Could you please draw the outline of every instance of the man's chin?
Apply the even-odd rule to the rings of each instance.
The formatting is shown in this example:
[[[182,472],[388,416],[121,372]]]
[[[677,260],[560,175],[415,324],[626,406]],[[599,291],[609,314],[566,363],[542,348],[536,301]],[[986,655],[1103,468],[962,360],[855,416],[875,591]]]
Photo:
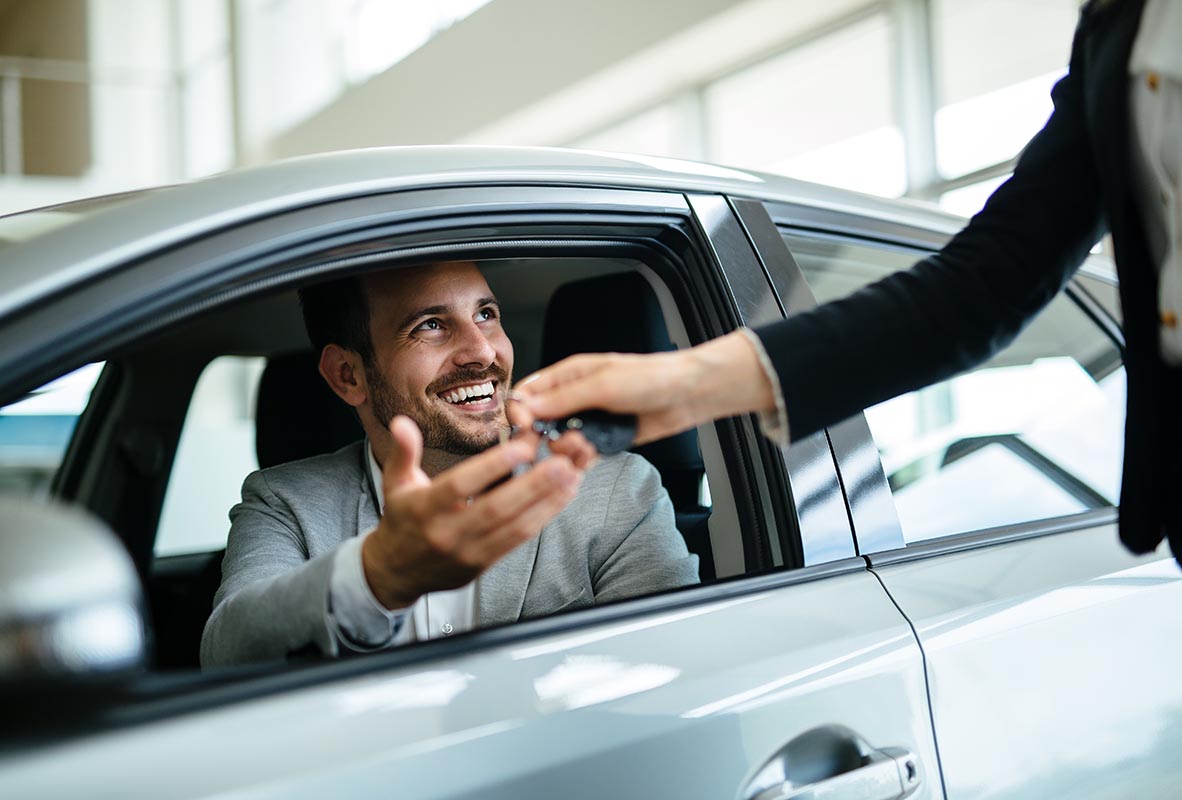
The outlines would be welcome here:
[[[481,452],[498,443],[501,430],[507,427],[507,422],[501,410],[492,410],[481,416],[471,415],[466,419],[440,421],[439,426],[431,426],[425,446],[457,454],[472,455]]]

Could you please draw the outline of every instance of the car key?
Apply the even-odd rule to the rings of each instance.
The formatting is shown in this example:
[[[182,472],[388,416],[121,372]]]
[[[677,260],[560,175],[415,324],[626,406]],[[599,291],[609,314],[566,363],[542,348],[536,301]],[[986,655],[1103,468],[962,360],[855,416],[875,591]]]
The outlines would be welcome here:
[[[525,474],[535,463],[549,456],[548,442],[555,441],[568,430],[580,431],[602,456],[624,451],[631,445],[635,437],[638,419],[633,415],[619,414],[593,409],[563,418],[548,420],[536,420],[531,428],[543,438],[539,446],[539,456],[535,462],[522,463],[514,467],[510,474],[490,484],[485,491],[496,488],[511,478]],[[509,440],[520,429],[512,424],[508,429],[502,430],[500,438],[502,443]]]
[[[568,417],[551,420],[538,420],[533,423],[533,430],[553,442],[568,430],[580,432],[596,449],[601,456],[622,452],[632,445],[637,429],[637,419],[635,415],[613,413],[596,409],[592,409]]]

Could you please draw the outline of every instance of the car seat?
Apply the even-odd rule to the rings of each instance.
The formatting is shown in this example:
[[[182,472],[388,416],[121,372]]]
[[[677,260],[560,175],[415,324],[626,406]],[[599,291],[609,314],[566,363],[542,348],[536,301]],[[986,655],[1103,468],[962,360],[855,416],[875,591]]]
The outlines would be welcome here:
[[[364,432],[354,413],[331,389],[318,372],[319,353],[306,351],[270,357],[260,378],[256,403],[256,452],[260,468],[266,468],[287,462],[335,451],[363,437]]]
[[[592,352],[648,353],[674,350],[657,298],[645,278],[635,271],[575,281],[557,288],[548,305],[543,326],[542,367],[574,354]],[[657,467],[674,507],[677,527],[686,541],[689,550],[699,556],[700,577],[704,582],[715,578],[708,526],[710,510],[700,504],[700,488],[705,471],[696,432],[692,430],[631,449]]]

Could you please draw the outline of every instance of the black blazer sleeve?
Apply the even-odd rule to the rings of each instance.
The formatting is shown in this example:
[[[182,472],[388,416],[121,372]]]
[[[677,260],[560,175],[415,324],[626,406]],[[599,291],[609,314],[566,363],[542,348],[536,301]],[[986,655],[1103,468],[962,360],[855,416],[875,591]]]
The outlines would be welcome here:
[[[796,439],[841,420],[870,405],[972,368],[1009,343],[1063,286],[1105,230],[1098,173],[1087,131],[1084,89],[1086,82],[1082,27],[1076,31],[1068,74],[1053,89],[1054,113],[1023,151],[1012,178],[996,191],[979,214],[938,253],[847,297],[756,331],[766,347],[782,387],[791,433]]]

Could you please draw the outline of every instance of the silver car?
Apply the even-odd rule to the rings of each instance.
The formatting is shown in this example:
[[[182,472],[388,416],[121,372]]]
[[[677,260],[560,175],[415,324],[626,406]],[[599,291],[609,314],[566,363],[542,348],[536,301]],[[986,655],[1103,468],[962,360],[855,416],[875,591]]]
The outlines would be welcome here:
[[[682,536],[700,559],[700,585],[335,661],[298,654],[286,662],[199,671],[196,650],[219,578],[230,504],[249,470],[333,448],[355,432],[329,418],[301,326],[295,289],[328,276],[427,260],[475,259],[503,304],[521,375],[575,349],[638,350],[684,347],[745,325],[758,326],[847,293],[936,249],[964,222],[927,208],[714,166],[640,157],[542,149],[396,148],[309,157],[174,187],[0,217],[0,529],[0,797],[832,798],[1169,797],[1182,785],[1181,579],[1167,551],[1135,558],[1118,545],[1115,528],[1124,397],[1123,344],[1111,265],[1098,254],[1009,348],[975,371],[883,404],[781,450],[762,436],[755,418],[731,418],[645,449],[671,496]]]

